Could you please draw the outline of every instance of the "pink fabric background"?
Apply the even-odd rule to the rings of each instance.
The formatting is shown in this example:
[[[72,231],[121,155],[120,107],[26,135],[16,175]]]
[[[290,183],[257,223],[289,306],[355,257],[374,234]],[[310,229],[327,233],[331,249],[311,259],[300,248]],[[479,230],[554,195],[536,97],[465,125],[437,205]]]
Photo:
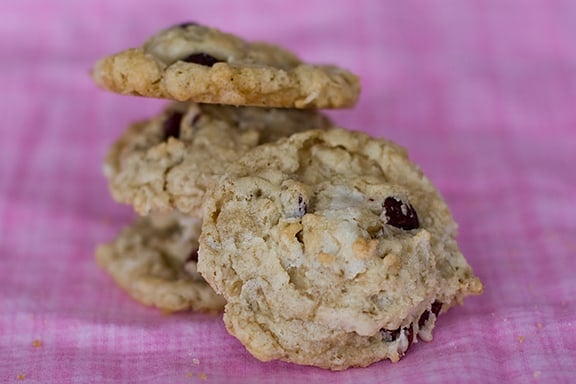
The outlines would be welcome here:
[[[576,47],[576,2],[569,0],[461,0],[249,1],[123,1],[6,0],[0,7],[0,382],[55,383],[269,383],[312,382],[349,383],[432,383],[455,382],[484,383],[564,383],[576,381]],[[441,317],[432,343],[418,343],[400,363],[379,362],[370,367],[337,373],[279,362],[261,363],[252,358],[234,338],[228,336],[219,318],[195,313],[165,315],[132,302],[92,261],[95,244],[111,239],[133,216],[131,209],[112,202],[100,167],[105,151],[130,121],[154,115],[164,102],[110,94],[95,88],[87,73],[92,63],[101,56],[137,44],[159,29],[187,19],[210,24],[247,37],[285,44],[310,61],[333,62],[357,72],[362,78],[363,92],[357,109],[332,113],[340,125],[393,139],[405,146],[443,193],[461,227],[459,241],[463,251],[486,287],[486,293]]]

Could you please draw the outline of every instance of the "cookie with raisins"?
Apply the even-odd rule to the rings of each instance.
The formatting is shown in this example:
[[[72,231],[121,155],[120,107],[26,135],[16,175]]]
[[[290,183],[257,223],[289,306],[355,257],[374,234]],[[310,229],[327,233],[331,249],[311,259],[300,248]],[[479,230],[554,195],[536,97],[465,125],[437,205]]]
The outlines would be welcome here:
[[[96,259],[99,265],[112,276],[116,283],[134,299],[142,304],[159,308],[164,311],[178,311],[189,310],[205,312],[218,312],[222,310],[225,302],[223,298],[215,293],[196,270],[198,246],[198,238],[200,231],[200,220],[173,213],[166,215],[155,215],[139,218],[131,225],[123,229],[113,241],[97,246]]]
[[[462,302],[465,297],[482,293],[483,287],[460,252],[455,238],[457,227],[446,204],[433,184],[408,157],[404,149],[389,141],[373,138],[363,133],[334,128],[329,130],[298,133],[274,143],[264,144],[249,151],[228,168],[219,183],[209,190],[204,201],[204,218],[200,239],[198,270],[212,287],[227,300],[224,317],[228,331],[240,340],[255,357],[264,361],[277,359],[335,370],[367,365],[383,359],[398,361],[417,340],[431,340],[433,327],[439,314]]]
[[[302,62],[296,55],[278,46],[266,43],[247,41],[237,36],[212,28],[194,23],[183,23],[161,31],[151,37],[140,47],[126,50],[99,60],[92,69],[92,77],[99,86],[113,92],[182,101],[249,106],[296,108],[339,108],[352,107],[357,101],[360,91],[360,84],[357,76],[348,71],[333,65],[315,65]]]
[[[171,103],[157,117],[133,124],[114,144],[105,158],[104,170],[112,195],[116,201],[133,205],[138,213],[145,215],[151,212],[178,210],[183,213],[199,216],[204,191],[223,173],[226,166],[254,146],[309,129],[324,129],[331,126],[331,122],[324,114],[313,110],[279,109],[251,107],[240,108],[231,106],[189,103]]]

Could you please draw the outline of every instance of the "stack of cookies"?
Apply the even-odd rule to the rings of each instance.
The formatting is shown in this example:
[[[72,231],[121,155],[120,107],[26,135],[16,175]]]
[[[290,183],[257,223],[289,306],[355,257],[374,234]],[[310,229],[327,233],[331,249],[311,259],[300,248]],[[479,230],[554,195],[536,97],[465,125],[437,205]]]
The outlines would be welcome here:
[[[470,295],[481,294],[483,287],[458,249],[455,238],[457,227],[440,193],[409,158],[404,148],[386,140],[336,126],[320,109],[353,107],[360,93],[358,77],[336,66],[307,64],[287,50],[271,44],[246,41],[236,36],[192,22],[171,27],[151,37],[142,47],[130,49],[100,60],[93,69],[93,79],[102,87],[113,92],[172,100],[158,116],[132,124],[106,155],[105,170],[114,199],[133,205],[140,217],[111,242],[97,247],[97,261],[134,300],[167,311],[223,311],[226,328],[257,358],[264,361],[277,359],[336,370],[368,365],[386,358],[397,362],[414,342],[431,340],[437,317]]]

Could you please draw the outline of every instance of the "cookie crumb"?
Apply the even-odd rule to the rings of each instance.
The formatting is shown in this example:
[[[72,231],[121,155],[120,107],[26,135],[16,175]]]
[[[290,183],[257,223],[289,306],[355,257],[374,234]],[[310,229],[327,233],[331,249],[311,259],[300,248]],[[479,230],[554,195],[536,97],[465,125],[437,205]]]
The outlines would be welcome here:
[[[25,380],[26,376],[24,373],[19,373],[21,374],[18,374],[16,378],[18,379],[16,380]]]
[[[200,360],[197,358],[193,358],[192,361],[193,364],[197,366],[198,365],[200,364]]]
[[[518,339],[519,343],[523,343],[525,339],[525,337],[521,335],[517,337],[519,338]]]
[[[35,348],[39,348],[43,347],[43,344],[41,340],[36,339],[32,341],[32,346]]]
[[[203,372],[202,372],[198,374],[198,377],[199,379],[205,381],[203,380],[207,380],[207,375]]]
[[[541,375],[541,371],[534,371],[533,373],[533,377],[536,378],[537,378]]]

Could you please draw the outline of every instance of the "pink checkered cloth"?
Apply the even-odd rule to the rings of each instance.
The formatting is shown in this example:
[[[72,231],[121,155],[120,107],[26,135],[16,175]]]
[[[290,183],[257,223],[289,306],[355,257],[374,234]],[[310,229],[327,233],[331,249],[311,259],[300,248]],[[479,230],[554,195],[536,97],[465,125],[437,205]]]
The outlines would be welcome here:
[[[465,1],[450,0],[260,1],[206,1],[172,0],[152,3],[134,0],[80,1],[4,0],[0,20],[0,383],[302,383],[563,383],[576,381],[576,1],[499,0]],[[167,315],[135,303],[93,262],[94,245],[109,240],[133,218],[132,209],[112,202],[100,166],[106,150],[130,122],[154,115],[165,102],[110,94],[96,88],[87,72],[97,58],[139,43],[161,28],[190,19],[249,37],[283,44],[310,61],[334,63],[353,70],[362,77],[363,93],[355,110],[333,112],[334,119],[345,127],[392,139],[407,147],[412,157],[441,190],[460,225],[459,244],[487,290],[441,317],[432,343],[417,343],[400,363],[380,362],[366,368],[335,372],[279,362],[262,363],[251,357],[237,340],[227,334],[220,317],[190,313]]]

